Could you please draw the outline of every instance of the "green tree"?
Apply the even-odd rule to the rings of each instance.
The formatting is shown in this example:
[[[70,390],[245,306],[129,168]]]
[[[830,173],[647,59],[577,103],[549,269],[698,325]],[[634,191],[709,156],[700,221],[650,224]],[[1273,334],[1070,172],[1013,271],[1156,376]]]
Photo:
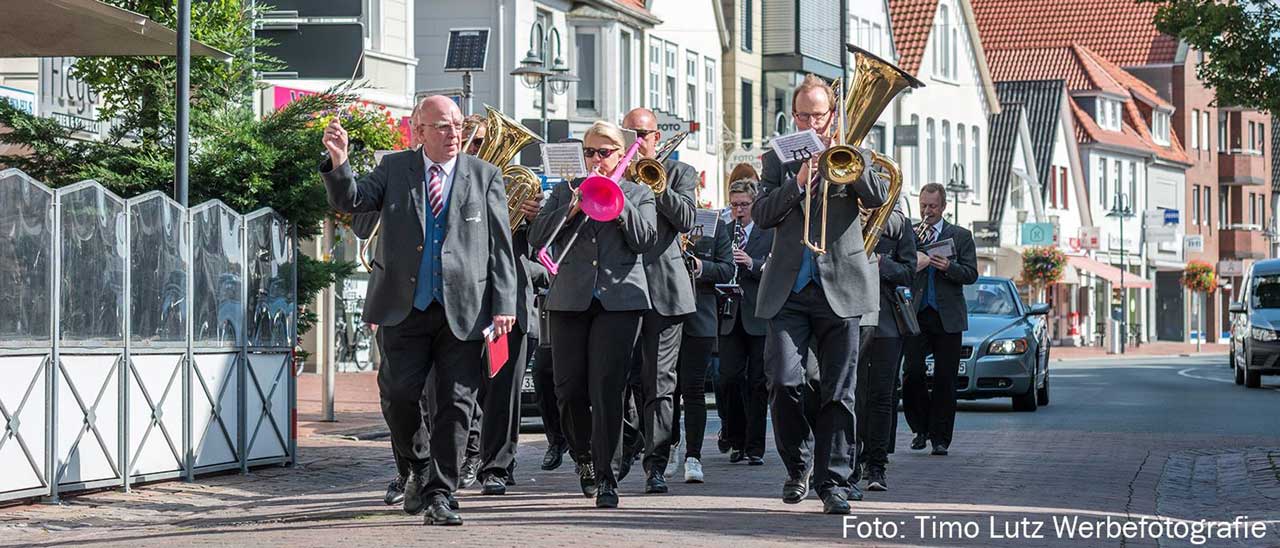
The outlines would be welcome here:
[[[1218,0],[1138,0],[1160,4],[1154,23],[1161,32],[1184,40],[1192,47],[1205,53],[1205,61],[1197,69],[1199,78],[1216,91],[1218,105],[1235,106],[1280,113],[1280,5],[1273,0],[1237,0],[1225,2]]]

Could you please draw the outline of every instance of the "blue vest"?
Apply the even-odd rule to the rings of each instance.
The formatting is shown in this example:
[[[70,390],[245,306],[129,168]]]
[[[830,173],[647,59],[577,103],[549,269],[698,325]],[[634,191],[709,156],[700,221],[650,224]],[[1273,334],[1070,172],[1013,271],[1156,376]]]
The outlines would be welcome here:
[[[818,286],[822,286],[816,263],[814,253],[806,245],[803,252],[801,265],[792,289],[792,293],[799,293],[811,282]]]
[[[425,212],[424,249],[418,271],[413,301],[413,307],[425,311],[433,301],[443,305],[443,284],[441,254],[442,250],[442,243],[446,233],[449,202],[449,195],[444,196],[444,202],[438,217],[432,214],[428,192],[429,180],[424,180],[424,202],[422,206]],[[455,170],[459,167],[455,164]]]

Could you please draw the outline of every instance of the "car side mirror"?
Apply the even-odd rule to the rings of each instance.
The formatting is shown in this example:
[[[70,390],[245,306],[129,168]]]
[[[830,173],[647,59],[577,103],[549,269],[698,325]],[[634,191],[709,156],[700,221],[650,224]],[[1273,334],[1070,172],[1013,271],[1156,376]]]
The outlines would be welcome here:
[[[1229,305],[1229,313],[1234,314],[1239,314],[1247,312],[1243,302],[1231,302]]]
[[[1030,307],[1027,313],[1028,316],[1041,315],[1047,315],[1050,310],[1050,306],[1045,303],[1038,303],[1040,304],[1035,304]]]

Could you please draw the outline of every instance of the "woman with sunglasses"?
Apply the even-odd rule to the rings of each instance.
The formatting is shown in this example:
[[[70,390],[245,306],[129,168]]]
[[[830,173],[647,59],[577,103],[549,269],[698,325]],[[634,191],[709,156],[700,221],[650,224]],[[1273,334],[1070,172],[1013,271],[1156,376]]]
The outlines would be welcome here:
[[[549,312],[555,388],[564,432],[579,471],[582,493],[595,498],[597,508],[614,508],[618,505],[617,480],[622,460],[621,441],[627,366],[638,335],[642,314],[651,307],[641,255],[652,246],[656,237],[656,217],[653,194],[648,187],[625,180],[618,181],[625,199],[622,211],[615,221],[601,222],[586,217],[574,195],[584,178],[558,183],[532,225],[530,238],[534,248],[565,245],[575,232],[581,231],[576,242],[561,259],[559,270],[551,284],[544,308]],[[597,121],[584,135],[584,156],[589,172],[607,177],[615,171],[625,153],[623,131],[609,122]],[[557,226],[567,218],[567,225],[556,235],[556,241],[549,241]]]

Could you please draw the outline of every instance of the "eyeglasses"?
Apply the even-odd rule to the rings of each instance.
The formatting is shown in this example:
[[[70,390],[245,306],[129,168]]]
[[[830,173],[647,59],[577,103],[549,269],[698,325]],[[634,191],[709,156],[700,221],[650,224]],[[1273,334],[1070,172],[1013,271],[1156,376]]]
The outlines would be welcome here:
[[[475,138],[471,140],[471,146],[477,148],[482,147],[485,139],[481,137],[482,138]]]
[[[734,208],[748,208],[752,206],[754,202],[731,202],[731,206]]]
[[[627,128],[636,133],[638,138],[642,139],[646,138],[650,135],[657,133],[657,130],[652,130],[633,128]]]
[[[463,129],[463,124],[455,124],[447,122],[437,122],[439,123],[428,124],[428,127],[436,131],[443,133],[449,133],[451,129],[453,133],[461,133]]]
[[[584,147],[583,151],[585,158],[591,158],[598,155],[601,160],[606,159],[619,149],[613,148],[596,148]]]
[[[812,113],[800,112],[793,112],[793,116],[797,121],[808,122],[812,120],[819,120],[823,119],[831,113],[831,111],[827,111],[825,112],[816,112]]]

